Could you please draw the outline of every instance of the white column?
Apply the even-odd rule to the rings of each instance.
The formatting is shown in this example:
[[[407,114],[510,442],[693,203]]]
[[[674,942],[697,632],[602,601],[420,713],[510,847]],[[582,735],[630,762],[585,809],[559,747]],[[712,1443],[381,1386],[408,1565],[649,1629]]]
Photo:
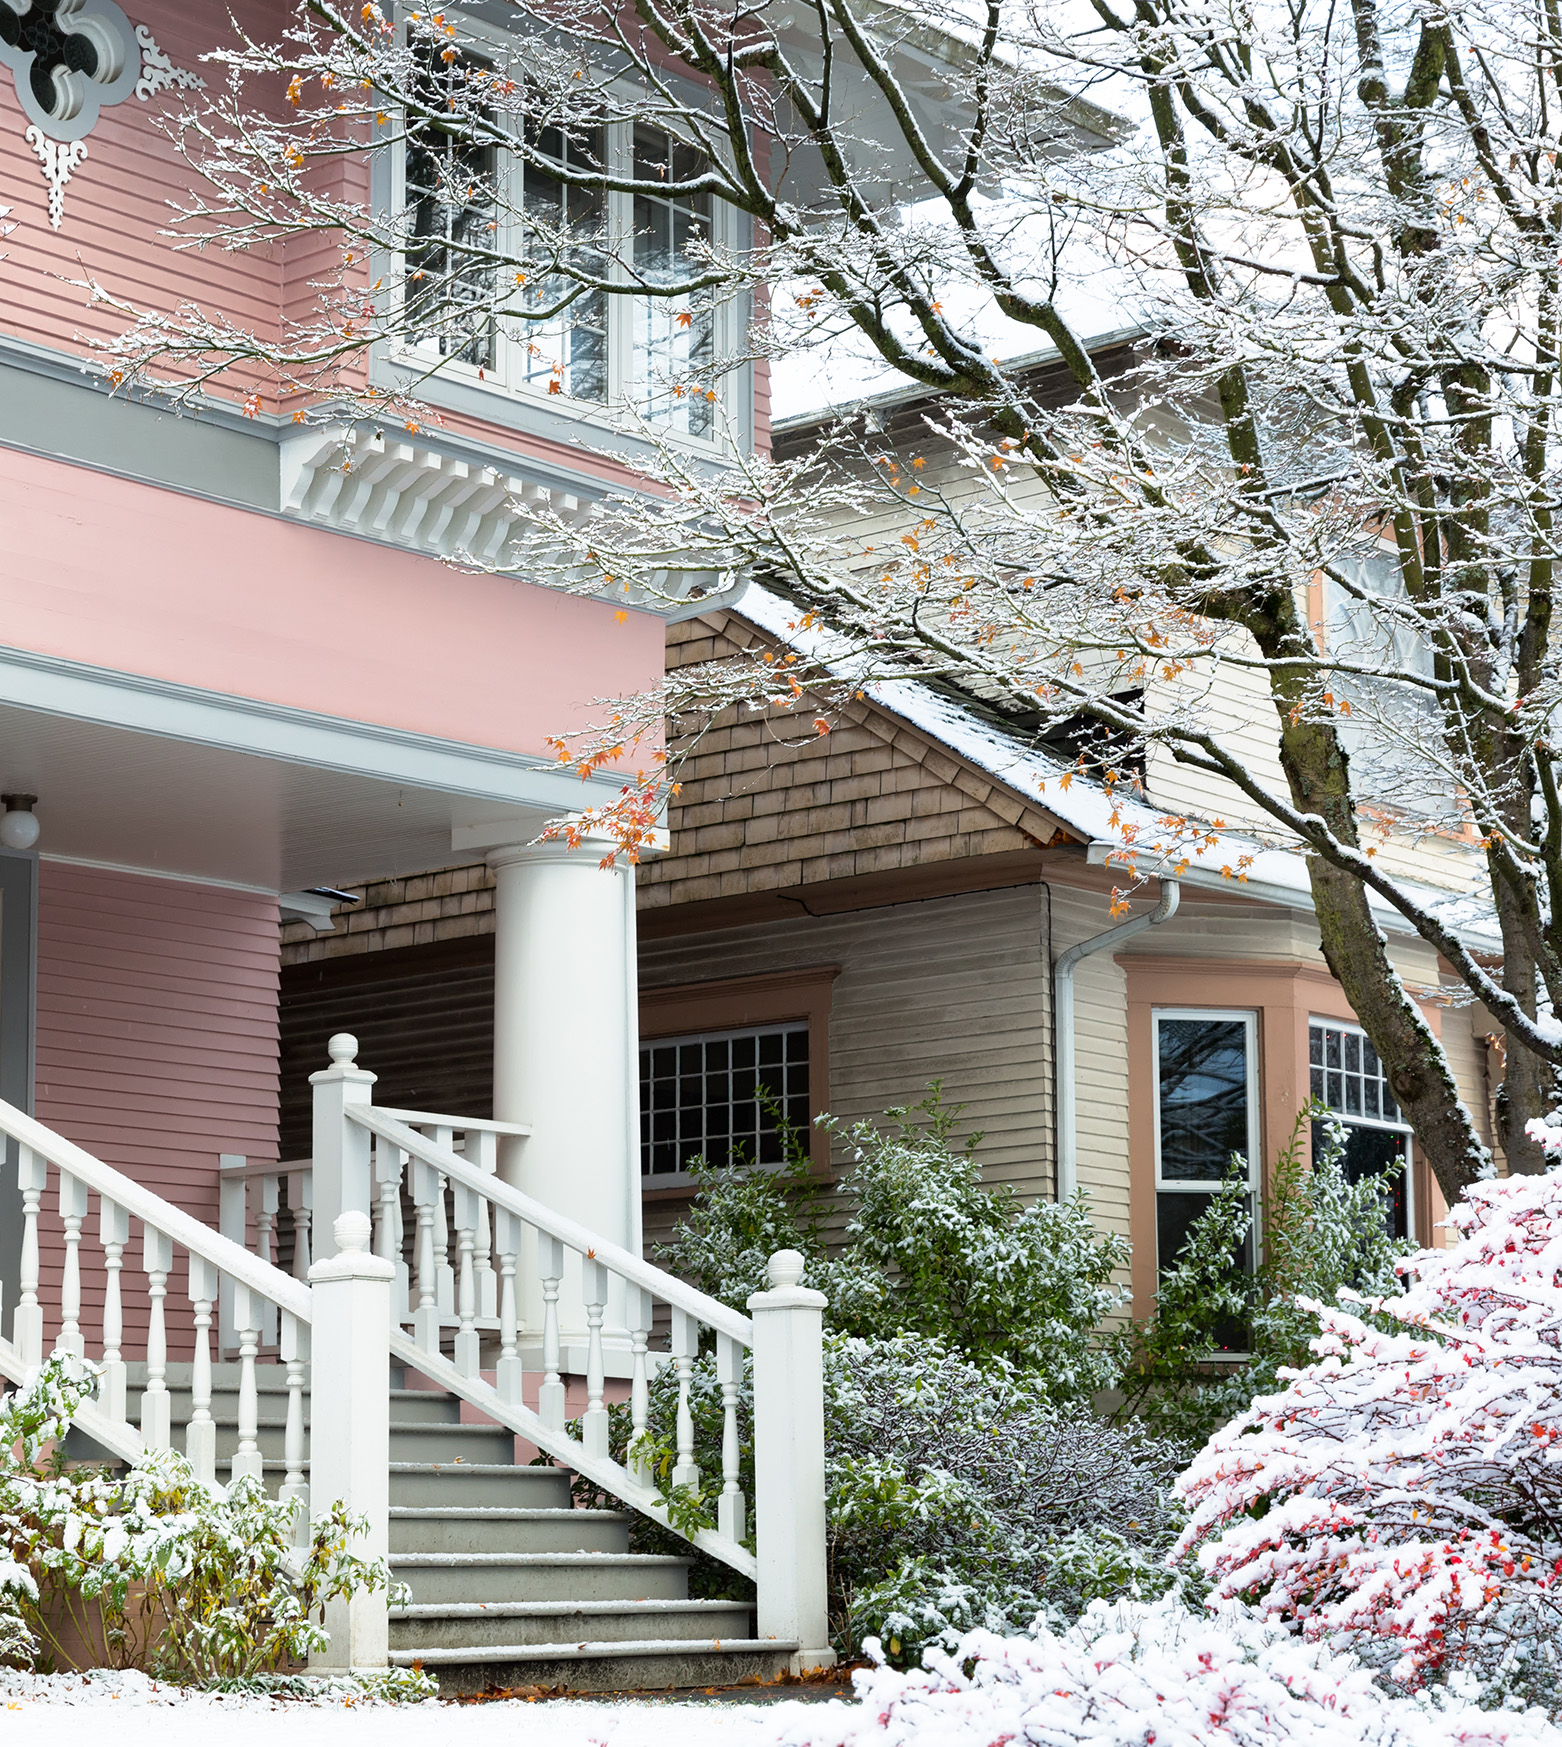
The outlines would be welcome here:
[[[599,866],[605,845],[585,844],[574,850],[551,844],[491,850],[487,858],[495,873],[496,949],[494,1115],[499,1120],[530,1124],[531,1138],[503,1142],[498,1173],[504,1180],[611,1241],[639,1254],[638,1043],[634,949],[634,877],[632,865]],[[559,1305],[567,1368],[582,1369],[588,1329],[576,1258],[571,1257]],[[621,1283],[615,1281],[606,1316],[607,1339],[627,1352]],[[540,1307],[534,1287],[525,1294],[524,1319],[535,1330]]]
[[[389,1432],[389,1315],[393,1264],[370,1253],[371,1222],[366,1212],[351,1210],[338,1216],[332,1232],[337,1253],[311,1266],[312,1327],[310,1348],[313,1366],[309,1480],[310,1509],[318,1521],[340,1500],[352,1514],[367,1518],[368,1534],[354,1539],[350,1551],[370,1560],[388,1556]],[[309,1658],[312,1670],[385,1668],[388,1657],[387,1597],[380,1590],[326,1603],[325,1627],[331,1638],[327,1649]]]
[[[783,1250],[769,1258],[769,1289],[746,1300],[753,1320],[753,1372],[758,1636],[795,1641],[791,1672],[833,1666],[836,1658],[828,1642],[822,1324],[826,1295],[801,1285],[805,1259],[797,1251]]]

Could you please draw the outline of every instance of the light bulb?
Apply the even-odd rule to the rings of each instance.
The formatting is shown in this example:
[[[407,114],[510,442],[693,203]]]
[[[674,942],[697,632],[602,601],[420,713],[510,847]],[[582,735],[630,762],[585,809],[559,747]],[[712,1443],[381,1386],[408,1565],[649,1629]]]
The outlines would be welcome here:
[[[0,819],[0,843],[12,850],[30,850],[37,842],[41,831],[40,823],[32,809],[37,797],[30,794],[8,794],[0,797],[7,809]]]

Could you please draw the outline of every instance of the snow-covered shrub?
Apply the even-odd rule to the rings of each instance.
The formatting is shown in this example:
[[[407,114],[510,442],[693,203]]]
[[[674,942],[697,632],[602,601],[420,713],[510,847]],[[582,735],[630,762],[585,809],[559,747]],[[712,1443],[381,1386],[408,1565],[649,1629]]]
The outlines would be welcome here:
[[[911,1664],[932,1643],[950,1644],[970,1626],[1014,1632],[1041,1614],[1062,1623],[1094,1598],[1160,1592],[1172,1582],[1162,1558],[1177,1533],[1169,1492],[1178,1464],[1176,1449],[1134,1430],[1106,1426],[1078,1404],[1051,1404],[1032,1376],[997,1360],[981,1365],[922,1336],[877,1340],[835,1335],[827,1342],[826,1403],[828,1542],[833,1636],[843,1649],[878,1637],[891,1661]]]
[[[1562,1697],[1562,1172],[1475,1185],[1449,1217],[1461,1235],[1453,1249],[1423,1251],[1399,1264],[1410,1283],[1400,1297],[1361,1304],[1362,1314],[1312,1301],[1303,1307],[1321,1323],[1315,1361],[1215,1436],[1178,1485],[1192,1512],[1179,1549],[1195,1549],[1217,1597],[1241,1597],[1277,1619],[1296,1622],[1309,1638],[1351,1643],[1407,1683],[1462,1668],[1500,1689],[1557,1703]]]
[[[1175,1264],[1161,1277],[1154,1314],[1133,1332],[1132,1356],[1125,1370],[1120,1418],[1139,1417],[1158,1433],[1196,1447],[1260,1396],[1278,1388],[1282,1370],[1306,1365],[1321,1325],[1304,1301],[1335,1302],[1342,1287],[1368,1295],[1391,1295],[1396,1289],[1394,1262],[1411,1247],[1391,1238],[1385,1218],[1383,1180],[1369,1176],[1352,1185],[1343,1170],[1344,1136],[1339,1121],[1319,1105],[1303,1109],[1288,1143],[1269,1175],[1257,1265],[1249,1274],[1232,1263],[1249,1234],[1251,1219],[1246,1169],[1223,1188],[1192,1227]],[[1304,1135],[1316,1119],[1326,1140],[1310,1167],[1303,1160]],[[1211,1363],[1235,1343],[1246,1356]]]
[[[970,1632],[951,1653],[929,1652],[927,1667],[902,1674],[883,1664],[853,1676],[859,1704],[792,1704],[776,1707],[764,1736],[777,1747],[992,1747],[1011,1742],[1039,1747],[1460,1747],[1562,1747],[1562,1734],[1536,1712],[1484,1711],[1449,1692],[1419,1700],[1385,1693],[1351,1654],[1304,1641],[1231,1607],[1216,1618],[1198,1618],[1171,1597],[1152,1603],[1095,1604],[1067,1631],[1004,1638],[983,1630]]]
[[[852,1158],[836,1189],[852,1209],[839,1254],[827,1257],[821,1232],[827,1205],[799,1135],[779,1123],[787,1163],[779,1170],[712,1170],[696,1163],[697,1194],[690,1213],[657,1258],[672,1271],[725,1302],[741,1306],[749,1293],[764,1288],[767,1259],[778,1248],[796,1248],[808,1259],[808,1280],[829,1296],[828,1327],[868,1338],[908,1331],[929,1337],[979,1363],[1001,1360],[1032,1373],[1053,1400],[1086,1400],[1116,1380],[1121,1360],[1120,1341],[1101,1325],[1126,1303],[1126,1293],[1111,1281],[1129,1260],[1125,1241],[1095,1229],[1085,1201],[1024,1203],[1008,1186],[983,1186],[976,1154],[979,1133],[957,1146],[951,1135],[960,1111],[944,1106],[935,1081],[923,1103],[847,1127],[826,1116],[820,1124],[843,1140]]]
[[[92,1647],[114,1668],[141,1667],[167,1679],[204,1682],[252,1679],[304,1658],[328,1640],[310,1614],[329,1600],[389,1584],[385,1564],[361,1560],[346,1549],[360,1526],[339,1506],[313,1525],[309,1543],[296,1550],[292,1543],[293,1507],[269,1500],[255,1480],[208,1488],[197,1479],[182,1454],[152,1450],[121,1474],[94,1466],[65,1467],[63,1438],[77,1409],[96,1385],[93,1367],[69,1355],[55,1355],[20,1389],[0,1403],[0,1654],[23,1666],[68,1662],[67,1637]]]

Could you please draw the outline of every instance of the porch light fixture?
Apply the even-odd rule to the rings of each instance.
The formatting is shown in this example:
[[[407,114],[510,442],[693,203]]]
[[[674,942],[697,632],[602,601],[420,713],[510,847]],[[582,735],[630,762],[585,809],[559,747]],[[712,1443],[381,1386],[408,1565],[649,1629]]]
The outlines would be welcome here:
[[[37,843],[41,829],[39,820],[33,810],[38,797],[32,794],[20,793],[8,793],[0,796],[6,810],[0,820],[0,844],[9,849],[18,850],[30,849]]]

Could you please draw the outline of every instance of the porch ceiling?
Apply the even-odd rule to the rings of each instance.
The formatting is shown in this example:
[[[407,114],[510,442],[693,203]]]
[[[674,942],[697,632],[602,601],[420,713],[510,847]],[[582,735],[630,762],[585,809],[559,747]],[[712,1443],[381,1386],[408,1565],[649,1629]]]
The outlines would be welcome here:
[[[39,853],[282,892],[422,871],[451,862],[453,829],[472,825],[514,826],[514,840],[526,841],[563,808],[559,772],[537,770],[534,794],[526,794],[526,769],[511,772],[488,793],[466,793],[344,769],[0,704],[0,788],[38,794]],[[565,805],[585,804],[578,781]]]

